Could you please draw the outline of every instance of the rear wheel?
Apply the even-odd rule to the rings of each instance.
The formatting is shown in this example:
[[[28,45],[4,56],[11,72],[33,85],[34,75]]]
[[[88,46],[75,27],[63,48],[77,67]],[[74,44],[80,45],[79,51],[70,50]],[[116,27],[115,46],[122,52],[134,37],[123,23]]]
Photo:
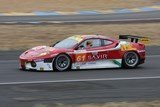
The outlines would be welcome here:
[[[65,71],[69,69],[70,69],[71,65],[71,60],[69,56],[65,54],[59,54],[55,59],[53,66],[54,69],[60,71]]]
[[[139,63],[139,57],[137,53],[133,51],[129,51],[131,52],[126,52],[123,57],[123,61],[122,61],[124,69],[125,68],[135,68]]]

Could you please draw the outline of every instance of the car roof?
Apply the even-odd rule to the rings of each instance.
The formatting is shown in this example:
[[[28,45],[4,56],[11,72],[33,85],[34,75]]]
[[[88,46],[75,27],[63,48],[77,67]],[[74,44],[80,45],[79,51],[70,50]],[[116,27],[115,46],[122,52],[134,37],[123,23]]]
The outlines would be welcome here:
[[[113,39],[106,36],[98,35],[99,34],[95,35],[75,35],[72,37],[80,37],[84,39],[82,40],[93,38],[98,38],[105,39],[109,39],[113,40]]]

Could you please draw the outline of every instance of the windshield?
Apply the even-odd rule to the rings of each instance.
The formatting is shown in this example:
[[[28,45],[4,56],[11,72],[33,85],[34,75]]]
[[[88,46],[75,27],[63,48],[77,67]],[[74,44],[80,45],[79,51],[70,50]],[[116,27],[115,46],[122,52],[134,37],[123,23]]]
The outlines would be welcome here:
[[[68,39],[65,39],[54,45],[55,48],[63,48],[70,49],[74,47],[75,45],[79,43],[80,42],[75,39],[71,38],[66,38]]]

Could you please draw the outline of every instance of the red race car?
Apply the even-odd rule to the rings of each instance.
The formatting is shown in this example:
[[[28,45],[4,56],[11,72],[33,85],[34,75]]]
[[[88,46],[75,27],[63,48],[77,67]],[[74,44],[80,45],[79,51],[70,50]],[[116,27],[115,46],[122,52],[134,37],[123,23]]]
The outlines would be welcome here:
[[[118,40],[99,35],[76,35],[71,37],[70,37],[58,42],[51,46],[38,46],[30,49],[21,54],[19,58],[20,64],[20,69],[24,70],[28,70],[49,71],[64,71],[72,69],[86,69],[107,68],[122,68],[120,67],[129,68],[133,68],[145,62],[145,45],[142,43],[137,42],[142,39],[145,40],[148,38],[139,37],[139,36],[124,35],[120,35],[118,39],[131,39],[131,43],[123,40]]]

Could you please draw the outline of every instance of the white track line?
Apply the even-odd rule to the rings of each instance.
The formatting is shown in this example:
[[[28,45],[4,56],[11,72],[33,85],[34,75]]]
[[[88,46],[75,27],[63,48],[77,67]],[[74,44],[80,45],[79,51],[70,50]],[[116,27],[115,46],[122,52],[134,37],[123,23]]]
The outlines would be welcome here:
[[[61,83],[76,82],[84,82],[99,81],[111,81],[126,80],[136,80],[151,79],[160,79],[160,76],[155,76],[151,77],[134,77],[120,78],[107,78],[93,79],[84,79],[70,80],[61,80],[47,81],[35,81],[21,82],[4,82],[0,83],[0,85],[11,85],[26,84],[37,84],[52,83]]]

